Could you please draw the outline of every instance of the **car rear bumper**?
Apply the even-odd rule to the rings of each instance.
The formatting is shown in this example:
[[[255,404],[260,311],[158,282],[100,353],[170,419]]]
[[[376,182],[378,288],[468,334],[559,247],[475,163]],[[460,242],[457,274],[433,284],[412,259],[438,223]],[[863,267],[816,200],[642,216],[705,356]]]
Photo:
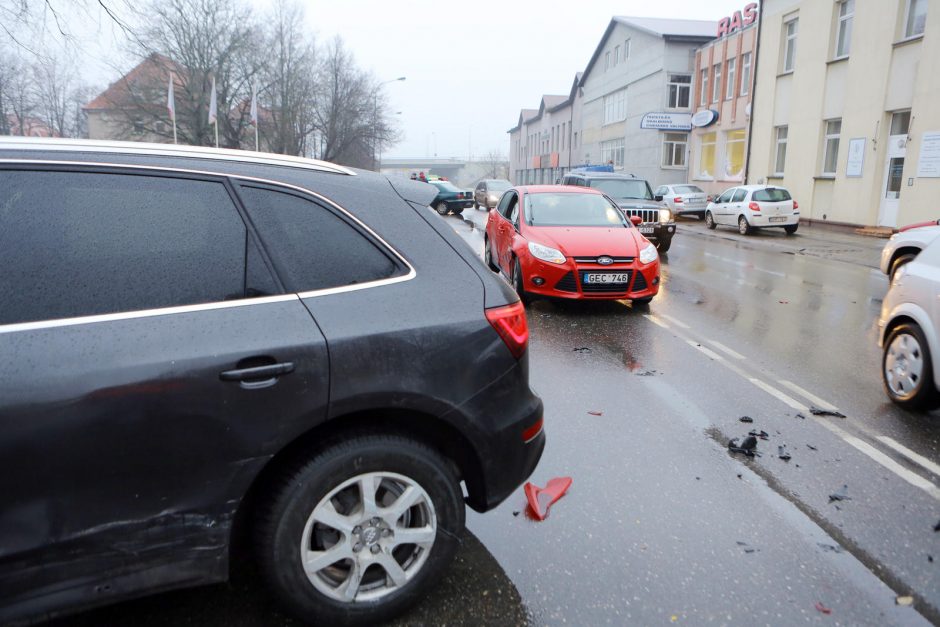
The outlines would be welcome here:
[[[647,222],[641,224],[637,227],[640,231],[642,235],[651,241],[655,242],[670,241],[676,230],[675,222],[659,223],[660,222],[652,223]]]
[[[473,206],[474,202],[473,198],[468,198],[466,199],[450,199],[444,201],[449,209],[460,209],[469,208]]]
[[[750,226],[759,228],[782,227],[795,225],[799,223],[800,215],[769,216],[749,216]],[[778,221],[771,221],[772,216],[774,218],[785,218],[784,220]]]

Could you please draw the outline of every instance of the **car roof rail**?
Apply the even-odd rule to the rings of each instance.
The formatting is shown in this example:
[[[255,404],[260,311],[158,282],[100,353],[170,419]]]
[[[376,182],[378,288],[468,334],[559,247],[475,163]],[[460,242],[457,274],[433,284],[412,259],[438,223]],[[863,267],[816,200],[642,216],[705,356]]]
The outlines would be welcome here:
[[[0,138],[0,149],[17,150],[86,152],[108,154],[140,155],[191,158],[268,165],[278,165],[355,176],[356,172],[343,166],[324,161],[288,155],[242,150],[171,144],[101,140],[92,140],[65,138],[48,138],[5,136]]]

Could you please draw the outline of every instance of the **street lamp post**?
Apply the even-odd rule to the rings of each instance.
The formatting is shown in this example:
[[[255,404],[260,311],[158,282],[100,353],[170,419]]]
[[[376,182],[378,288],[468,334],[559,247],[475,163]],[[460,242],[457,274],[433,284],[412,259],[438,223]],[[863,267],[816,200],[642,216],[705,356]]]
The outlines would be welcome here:
[[[373,96],[373,119],[372,152],[372,170],[377,171],[376,151],[377,137],[377,100],[380,88],[386,84],[406,80],[406,77],[402,76],[397,78],[381,82],[375,88]]]

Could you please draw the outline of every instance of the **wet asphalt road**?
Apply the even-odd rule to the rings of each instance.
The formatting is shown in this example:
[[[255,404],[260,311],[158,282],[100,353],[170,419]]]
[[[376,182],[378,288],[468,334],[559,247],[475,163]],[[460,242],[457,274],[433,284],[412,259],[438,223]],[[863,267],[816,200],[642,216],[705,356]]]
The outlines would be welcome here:
[[[398,624],[642,624],[773,624],[906,625],[940,621],[940,534],[932,530],[940,515],[940,414],[917,415],[898,410],[886,401],[880,386],[874,324],[888,283],[876,270],[881,241],[804,228],[793,238],[772,231],[745,238],[730,230],[709,231],[695,221],[682,223],[663,267],[663,289],[649,307],[635,308],[625,302],[576,304],[538,301],[529,307],[531,383],[545,402],[548,445],[532,480],[541,485],[553,476],[572,476],[574,485],[543,523],[526,518],[521,489],[492,513],[468,515],[469,530],[455,566],[434,594]],[[271,625],[295,624],[275,611],[249,573],[231,584],[166,594],[74,616],[58,625],[140,624]],[[753,428],[767,432],[754,460],[728,454],[726,443]],[[448,216],[451,226],[480,252],[483,212],[466,210],[463,221]],[[812,416],[810,406],[838,409],[846,418]],[[846,484],[849,500],[830,502],[829,495]],[[914,608],[896,605],[897,595],[913,595]],[[784,444],[793,458],[784,462],[776,454]]]

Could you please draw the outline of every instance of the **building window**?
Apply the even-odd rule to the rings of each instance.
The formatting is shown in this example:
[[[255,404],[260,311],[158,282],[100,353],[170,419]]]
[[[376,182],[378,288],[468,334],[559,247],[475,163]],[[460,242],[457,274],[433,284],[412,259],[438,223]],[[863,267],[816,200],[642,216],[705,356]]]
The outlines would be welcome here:
[[[751,74],[751,53],[746,53],[740,58],[742,59],[741,70],[741,80],[740,95],[745,97],[749,92],[749,86]]]
[[[903,135],[907,135],[909,132],[911,113],[908,109],[908,111],[893,112],[890,128],[890,136]]]
[[[707,68],[701,70],[701,83],[700,106],[706,106],[707,102],[708,86],[708,77],[709,73]]]
[[[712,132],[701,135],[701,143],[699,165],[699,178],[706,179],[714,179],[715,165],[716,139],[716,133]]]
[[[689,108],[690,102],[691,76],[686,74],[670,74],[669,78],[667,98],[667,108]]]
[[[726,81],[727,79],[725,98],[730,100],[734,95],[735,91],[736,59],[732,58],[727,61],[727,66]]]
[[[604,124],[608,124],[622,121],[626,119],[626,89],[621,89],[604,97]]]
[[[827,175],[835,175],[837,169],[837,165],[841,128],[841,119],[830,120],[825,122],[825,136],[823,168],[822,174]]]
[[[849,56],[851,39],[855,0],[842,0],[837,4],[838,12],[838,21],[836,42],[834,58],[843,58]]]
[[[788,72],[793,71],[795,63],[796,40],[798,31],[798,18],[794,18],[784,23],[784,44],[783,67],[783,72]]]
[[[621,49],[619,45],[617,45],[614,50],[613,61],[613,65],[617,67],[619,60],[620,62],[620,51]]]
[[[908,0],[905,23],[905,38],[909,38],[922,35],[925,29],[926,16],[928,0]]]
[[[684,133],[664,133],[663,138],[663,160],[662,165],[665,167],[686,167],[686,157],[688,136]]]
[[[611,55],[609,51],[607,51],[605,55],[605,71],[607,71],[610,67]]]
[[[618,139],[601,142],[600,147],[601,148],[602,160],[604,164],[612,163],[616,168],[622,168],[624,164],[625,141],[623,137]]]
[[[728,132],[726,138],[726,159],[725,174],[727,178],[739,180],[743,178],[743,174],[745,155],[745,130],[741,129]]]
[[[776,127],[776,145],[774,170],[775,174],[783,176],[785,165],[787,148],[788,132],[788,126],[785,125]]]
[[[630,58],[631,50],[631,39],[627,39],[625,40],[624,49],[624,61],[628,60]]]
[[[714,65],[713,76],[712,102],[718,102],[720,98],[721,91],[721,63]]]

